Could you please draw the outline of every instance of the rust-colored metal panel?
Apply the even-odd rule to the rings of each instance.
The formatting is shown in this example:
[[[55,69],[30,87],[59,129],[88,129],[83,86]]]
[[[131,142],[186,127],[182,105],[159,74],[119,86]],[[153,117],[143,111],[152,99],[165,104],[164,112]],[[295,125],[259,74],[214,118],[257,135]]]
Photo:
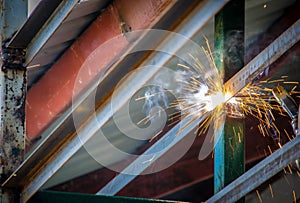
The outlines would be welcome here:
[[[176,1],[158,0],[153,0],[149,1],[143,0],[136,1],[132,3],[123,0],[119,0],[112,3],[92,24],[83,34],[64,54],[42,78],[29,90],[27,100],[27,112],[26,116],[27,122],[27,136],[30,140],[38,137],[41,133],[54,119],[58,118],[60,113],[72,102],[72,93],[77,75],[82,65],[89,55],[99,46],[103,45],[103,55],[93,62],[91,69],[91,74],[84,75],[83,82],[79,88],[84,88],[87,83],[99,72],[105,70],[107,66],[114,58],[118,54],[122,52],[128,44],[125,37],[126,36],[121,34],[127,31],[149,28],[165,13],[161,11],[167,9]],[[104,43],[108,40],[120,35],[119,43],[112,47],[105,47]],[[126,22],[128,30],[124,30],[123,26]]]

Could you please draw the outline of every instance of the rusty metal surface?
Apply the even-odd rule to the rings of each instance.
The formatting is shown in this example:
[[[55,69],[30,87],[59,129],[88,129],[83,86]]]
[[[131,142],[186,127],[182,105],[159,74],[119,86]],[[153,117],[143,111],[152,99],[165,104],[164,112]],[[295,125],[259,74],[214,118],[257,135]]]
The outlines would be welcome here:
[[[1,57],[0,62],[0,183],[4,182],[22,162],[24,158],[25,142],[25,109],[26,87],[26,71],[23,65],[25,53],[23,49],[13,49],[7,48],[7,43],[14,33],[15,33],[25,20],[27,16],[27,1],[12,0],[10,1],[1,1],[0,4],[1,9],[0,12],[1,17],[0,24],[1,33],[0,40],[0,53]],[[14,203],[19,201],[19,196],[18,191],[0,187],[0,201],[5,203],[10,202]]]
[[[0,79],[0,137],[1,147],[0,151],[1,161],[1,176],[0,181],[3,182],[5,177],[9,176],[21,163],[23,160],[25,145],[25,106],[26,84],[26,72],[23,66],[25,51],[22,49],[13,49],[7,48],[7,43],[11,37],[23,23],[27,16],[27,1],[11,0],[13,1],[1,1],[1,8],[0,12],[2,17],[0,23],[1,33],[0,40],[1,44]]]
[[[1,142],[3,165],[3,170],[4,177],[9,175],[22,163],[24,154],[25,144],[25,105],[26,83],[26,71],[22,70],[11,69],[7,69],[5,72],[1,70],[0,76],[1,84],[0,86],[2,98],[1,107],[1,134],[2,144]]]

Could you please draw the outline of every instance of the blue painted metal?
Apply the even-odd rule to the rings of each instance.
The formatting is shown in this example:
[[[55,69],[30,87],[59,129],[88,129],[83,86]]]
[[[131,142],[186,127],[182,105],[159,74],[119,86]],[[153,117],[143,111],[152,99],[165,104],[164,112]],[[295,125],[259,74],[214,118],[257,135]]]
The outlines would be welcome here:
[[[27,1],[13,0],[2,0],[1,3],[2,14],[1,17],[1,24],[2,24],[1,28],[3,28],[1,33],[2,37],[2,41],[12,37],[12,36],[20,27],[25,21],[27,17]]]
[[[34,57],[43,47],[49,39],[55,32],[63,22],[68,16],[72,10],[77,4],[79,0],[70,0],[66,1],[62,1],[62,2],[58,7],[55,12],[51,17],[44,25],[34,38],[29,45],[27,49],[26,60],[26,65],[28,65]]]
[[[39,1],[37,6],[35,8],[34,12],[30,14],[30,15],[22,26],[13,37],[10,41],[8,45],[8,47],[15,48],[26,48],[30,42],[41,28],[45,22],[49,19],[51,15],[58,6],[62,1],[63,0],[42,0],[44,1]]]

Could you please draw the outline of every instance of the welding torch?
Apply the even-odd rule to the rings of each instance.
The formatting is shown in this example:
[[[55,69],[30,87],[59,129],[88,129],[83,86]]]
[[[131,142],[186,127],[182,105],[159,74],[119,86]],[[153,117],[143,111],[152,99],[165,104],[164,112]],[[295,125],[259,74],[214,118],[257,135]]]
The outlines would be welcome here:
[[[291,119],[291,124],[294,132],[296,136],[300,136],[300,130],[299,132],[300,126],[300,119],[298,119],[300,112],[300,105],[298,109],[298,107],[295,101],[291,96],[285,89],[285,88],[279,85],[272,89],[272,91],[273,95],[281,106],[284,109]],[[297,159],[295,162],[298,169],[299,171],[300,169],[300,159]]]

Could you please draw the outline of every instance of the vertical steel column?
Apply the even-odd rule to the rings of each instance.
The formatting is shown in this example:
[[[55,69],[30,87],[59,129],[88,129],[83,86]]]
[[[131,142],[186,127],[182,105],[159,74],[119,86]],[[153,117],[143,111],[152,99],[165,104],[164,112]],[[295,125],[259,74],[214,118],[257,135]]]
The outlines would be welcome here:
[[[245,4],[244,0],[232,0],[215,16],[215,53],[216,51],[215,62],[217,67],[226,82],[230,78],[239,70],[244,66],[244,18]],[[243,119],[234,118],[227,114],[223,133],[219,141],[216,145],[214,151],[214,188],[215,194],[243,173],[245,169],[244,165],[245,163],[244,140],[244,123]]]
[[[25,51],[22,49],[6,47],[7,43],[15,32],[16,32],[26,19],[27,15],[27,1],[13,0],[5,0],[0,1],[1,11],[0,9],[1,18],[0,22],[1,34],[0,39],[1,43],[0,54],[1,52],[0,71],[0,114],[0,182],[2,183],[20,164],[23,160],[25,145],[25,104],[26,82],[26,72],[23,65],[25,56]],[[1,187],[1,193],[0,202],[18,202],[19,196],[15,191],[6,189]]]

